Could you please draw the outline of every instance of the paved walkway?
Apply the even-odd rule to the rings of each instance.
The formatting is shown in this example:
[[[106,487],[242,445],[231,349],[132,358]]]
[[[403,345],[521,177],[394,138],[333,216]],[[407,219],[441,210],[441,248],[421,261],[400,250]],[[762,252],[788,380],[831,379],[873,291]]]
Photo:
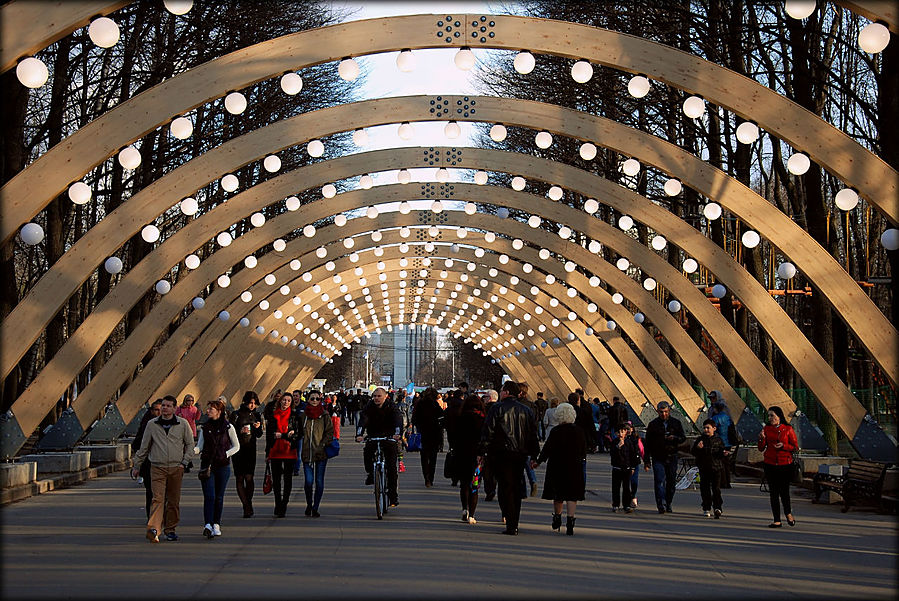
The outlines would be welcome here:
[[[895,517],[863,509],[841,514],[838,506],[812,505],[802,491],[794,490],[795,528],[767,529],[770,518],[767,496],[759,492],[758,482],[739,481],[725,493],[725,516],[720,520],[707,519],[699,511],[699,491],[687,490],[676,494],[673,514],[659,516],[654,510],[649,474],[641,473],[639,497],[643,510],[630,515],[610,513],[608,455],[589,457],[588,498],[580,507],[575,537],[554,534],[549,527],[551,508],[549,502],[530,498],[524,502],[520,536],[501,536],[498,504],[481,502],[476,526],[461,523],[457,489],[441,478],[434,489],[423,488],[417,453],[407,456],[408,471],[400,476],[400,505],[380,522],[375,519],[371,488],[362,486],[361,447],[348,440],[328,467],[321,519],[303,517],[302,481],[285,520],[271,518],[272,496],[257,495],[256,517],[243,520],[232,482],[228,486],[222,537],[209,541],[202,537],[202,497],[194,473],[185,480],[179,543],[150,544],[144,540],[143,492],[124,471],[2,508],[2,595],[3,599],[52,598],[130,599],[135,598],[289,599],[402,597],[427,598],[677,598],[681,599],[802,598],[892,598],[896,591],[897,545]]]

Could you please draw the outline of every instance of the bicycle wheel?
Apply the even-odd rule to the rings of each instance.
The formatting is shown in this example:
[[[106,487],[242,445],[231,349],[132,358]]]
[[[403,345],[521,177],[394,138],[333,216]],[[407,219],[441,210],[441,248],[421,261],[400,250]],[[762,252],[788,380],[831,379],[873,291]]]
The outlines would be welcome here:
[[[382,464],[381,474],[382,478],[381,489],[381,499],[382,513],[384,514],[388,513],[389,504],[388,497],[388,489],[386,479],[386,472]]]
[[[377,519],[382,519],[383,515],[382,503],[381,499],[383,494],[382,487],[382,479],[383,467],[379,462],[374,465],[374,495]]]

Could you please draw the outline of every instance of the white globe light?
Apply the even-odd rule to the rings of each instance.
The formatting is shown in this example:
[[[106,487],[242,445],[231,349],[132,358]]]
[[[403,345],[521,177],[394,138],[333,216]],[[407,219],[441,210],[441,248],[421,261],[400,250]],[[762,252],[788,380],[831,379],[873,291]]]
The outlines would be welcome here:
[[[217,282],[218,286],[222,288],[226,288],[230,285],[231,281],[229,275],[224,274],[217,277]]]
[[[777,273],[780,278],[786,280],[792,279],[796,275],[797,271],[796,267],[792,263],[788,262],[784,262],[779,265],[777,269]]]
[[[123,262],[118,257],[112,256],[114,257],[110,257],[105,261],[104,266],[105,271],[110,274],[116,274],[121,272],[123,268]]]
[[[314,139],[316,140],[312,140],[308,143],[306,148],[308,153],[311,157],[316,158],[321,157],[324,153],[325,148],[323,142],[320,140]]]
[[[230,318],[230,313],[224,310],[220,312],[219,311],[218,318],[219,320],[224,321],[228,321]]]
[[[522,240],[518,239],[513,239],[512,244],[513,249],[517,250],[521,250],[522,249],[524,244]]]
[[[597,154],[597,147],[593,143],[589,142],[585,142],[580,146],[579,150],[579,154],[582,159],[587,161],[591,160],[595,158]]]
[[[358,185],[362,189],[370,189],[373,185],[373,178],[367,174],[360,177]]]
[[[655,235],[651,241],[651,245],[654,250],[660,251],[664,249],[667,244],[667,240],[663,236],[659,235]]]
[[[347,222],[347,217],[343,214],[339,214],[334,217],[334,222],[335,226],[339,227],[343,227]]]
[[[621,230],[625,231],[629,230],[633,227],[634,223],[633,219],[628,215],[622,215],[618,220],[618,226]]]
[[[600,243],[596,240],[592,240],[588,245],[588,250],[592,253],[597,254],[601,251],[602,247]]]
[[[615,292],[612,296],[612,302],[615,304],[620,304],[623,302],[624,298],[622,294]]]
[[[704,206],[703,211],[703,215],[709,220],[715,220],[719,218],[722,213],[722,209],[720,205],[714,202],[710,202]]]
[[[500,124],[494,124],[491,128],[489,133],[490,137],[493,141],[500,142],[506,139],[507,135],[507,129],[504,125]]]
[[[475,56],[471,49],[467,47],[463,47],[454,55],[454,62],[457,68],[467,71],[474,67],[475,63]]]
[[[244,262],[245,267],[249,269],[253,269],[258,265],[258,261],[256,257],[252,255],[248,255],[250,256],[245,257]]]
[[[21,84],[29,88],[34,89],[39,88],[45,84],[49,77],[49,72],[46,66],[41,60],[34,57],[28,57],[18,63],[16,70],[17,78]]]
[[[631,158],[626,160],[622,164],[622,170],[625,175],[630,176],[636,176],[640,171],[640,164],[638,160]]]
[[[371,206],[367,208],[366,212],[366,216],[370,219],[374,219],[378,217],[379,212],[377,208],[373,206]]]
[[[286,285],[282,285],[279,289],[279,291],[282,295],[286,296],[290,294],[290,287],[285,284]]]
[[[515,176],[511,181],[511,186],[513,190],[520,191],[524,189],[526,184],[526,180],[520,176]]]
[[[646,278],[643,282],[643,286],[645,290],[649,291],[653,291],[657,287],[657,283],[655,279],[651,278]]]
[[[288,338],[287,336],[283,335],[280,338],[281,342],[283,343],[287,343],[289,339]]]
[[[593,199],[588,199],[584,205],[584,211],[590,214],[595,214],[599,207],[599,204],[597,200]]]
[[[268,309],[270,305],[268,301],[266,300],[261,300],[259,304],[259,308],[264,311]]]
[[[315,236],[316,232],[316,228],[311,224],[307,224],[303,229],[303,235],[307,237],[307,238],[311,238]]]
[[[566,240],[570,237],[572,232],[571,228],[567,227],[569,226],[561,226],[558,232],[559,237]]]
[[[255,227],[260,227],[265,224],[266,218],[262,213],[256,212],[251,215],[250,220],[251,224]]]
[[[233,239],[229,232],[221,232],[217,235],[216,239],[219,245],[223,247],[227,247],[232,243]]]
[[[352,58],[347,57],[341,61],[338,66],[338,74],[340,78],[346,81],[353,81],[358,77],[360,70],[358,63]]]
[[[397,179],[398,183],[405,185],[411,182],[411,174],[408,169],[402,169],[397,172]]]
[[[273,243],[273,249],[277,252],[283,252],[286,248],[286,241],[282,239],[276,239]]]
[[[289,95],[295,95],[301,91],[303,86],[303,82],[302,78],[299,74],[292,72],[283,75],[280,79],[280,86],[283,92]]]
[[[86,184],[82,182],[74,182],[68,189],[68,195],[70,199],[74,204],[81,205],[85,204],[90,201],[92,194],[91,188]]]
[[[535,135],[535,143],[539,148],[543,149],[547,149],[552,145],[553,139],[550,133],[545,131],[541,131]]]
[[[887,251],[894,251],[899,249],[899,229],[891,228],[886,230],[881,234],[880,239],[881,244]]]
[[[444,183],[448,181],[449,177],[449,171],[445,168],[441,167],[436,170],[435,174],[435,178],[437,182]]]
[[[679,194],[682,190],[682,183],[677,179],[671,178],[666,181],[664,185],[664,190],[667,196],[675,196]]]
[[[191,303],[193,308],[198,310],[203,308],[204,306],[205,308],[205,301],[203,298],[199,297],[195,297],[192,301]]]
[[[745,144],[750,144],[756,141],[759,137],[759,127],[754,123],[747,121],[739,125],[736,130],[736,135],[739,142]]]
[[[160,230],[156,226],[151,224],[144,227],[141,232],[141,236],[144,241],[149,243],[153,243],[157,241],[160,237]]]
[[[443,211],[443,206],[441,201],[439,200],[434,200],[431,205],[431,211],[435,213],[439,213]]]
[[[179,207],[182,213],[187,216],[192,216],[198,212],[198,203],[195,199],[191,197],[187,197],[180,202]]]
[[[610,320],[606,322],[606,326],[609,331],[614,330],[618,326],[615,322]]]
[[[289,264],[290,269],[294,271],[298,271],[301,267],[302,265],[301,261],[297,259],[293,259]]]
[[[444,133],[446,137],[450,139],[454,139],[458,138],[461,134],[461,128],[459,124],[455,121],[451,121],[446,124],[444,129]]]
[[[721,284],[717,284],[712,287],[712,295],[716,298],[720,299],[724,297],[727,292],[726,287]]]
[[[573,261],[567,261],[564,265],[564,267],[565,271],[569,273],[574,272],[577,266]]]
[[[239,181],[237,177],[233,174],[228,174],[221,178],[220,184],[223,190],[227,192],[233,192],[237,189],[239,185]]]
[[[694,273],[698,269],[698,265],[697,261],[691,258],[688,258],[683,262],[682,267],[683,271],[689,274]]]
[[[536,228],[540,226],[542,221],[540,217],[536,215],[533,215],[529,217],[528,221],[528,225],[532,228]]]
[[[258,334],[263,334],[265,333],[265,329],[262,325],[258,326],[255,329]]]
[[[531,273],[533,270],[533,266],[529,263],[524,263],[522,266],[522,271],[525,273]]]
[[[400,228],[400,236],[403,238],[408,238],[411,234],[411,229],[405,226]]]
[[[639,324],[643,323],[645,321],[645,317],[643,313],[639,312],[638,312],[634,314],[634,321]]]
[[[277,280],[276,276],[273,274],[267,274],[264,278],[264,282],[268,285],[270,286],[275,284]]]
[[[413,126],[408,122],[403,122],[398,128],[397,133],[401,140],[411,140],[414,136],[415,132]]]
[[[376,230],[371,233],[370,237],[373,242],[379,242],[381,241],[383,236],[380,230]]]
[[[874,54],[881,52],[886,48],[890,40],[890,33],[887,27],[880,23],[875,22],[868,25],[862,29],[858,36],[858,44],[863,51]]]
[[[557,186],[552,186],[548,191],[547,195],[551,200],[556,201],[560,200],[563,197],[564,193],[561,187]]]
[[[535,57],[530,52],[523,50],[516,55],[513,61],[513,66],[516,72],[523,74],[528,74],[532,72],[535,67],[536,63]]]
[[[316,256],[319,258],[323,258],[327,256],[327,249],[324,247],[319,247],[316,251]]]
[[[629,260],[621,256],[616,262],[616,266],[620,271],[625,271],[629,268],[630,264]]]
[[[810,159],[806,154],[799,152],[801,153],[796,153],[789,157],[787,164],[787,168],[790,173],[798,176],[806,173],[810,167]]]
[[[20,236],[22,240],[26,245],[33,246],[41,242],[44,237],[44,230],[40,225],[32,222],[24,225],[20,231]]]
[[[571,75],[574,80],[579,83],[585,83],[591,79],[593,75],[593,67],[587,60],[579,60],[572,65],[571,71]]]
[[[189,12],[193,4],[193,0],[162,0],[165,7],[171,14],[179,16]]]
[[[539,258],[543,260],[547,260],[550,256],[551,254],[549,250],[544,248],[545,249],[541,249],[538,253]]]
[[[591,276],[588,282],[591,287],[597,287],[599,286],[601,282],[599,277],[594,275],[595,276]]]
[[[171,284],[166,280],[160,280],[155,285],[155,291],[161,295],[164,295],[171,291]]]
[[[650,82],[648,78],[642,75],[635,75],[628,82],[628,93],[635,98],[643,98],[650,92]]]
[[[690,118],[700,118],[706,111],[705,101],[701,98],[697,96],[690,96],[684,101],[682,109],[685,115]]]
[[[675,313],[681,310],[681,304],[679,301],[675,300],[671,300],[668,304],[667,306],[669,311],[673,313]]]
[[[816,7],[816,0],[786,0],[784,4],[785,12],[794,19],[800,20],[809,17],[814,11]]]
[[[747,230],[742,234],[741,239],[743,245],[747,248],[753,248],[757,247],[760,242],[760,237],[758,233],[753,230]]]
[[[397,68],[402,72],[410,72],[414,71],[417,65],[417,60],[411,49],[404,49],[397,55],[396,62]]]
[[[187,117],[178,117],[172,121],[170,128],[171,134],[178,139],[187,139],[192,135],[193,129],[193,124]]]
[[[485,185],[488,180],[488,176],[487,172],[483,171],[477,171],[474,175],[474,182],[478,185]]]
[[[458,228],[457,227],[456,233],[458,238],[462,239],[466,238],[468,233],[466,228],[462,227]],[[458,249],[454,251],[454,252],[458,252]]]
[[[245,317],[240,319],[238,323],[242,327],[247,327],[251,324],[248,318]]]
[[[120,31],[118,25],[111,19],[107,17],[100,17],[91,22],[88,28],[88,34],[93,43],[102,48],[109,48],[115,45],[119,41],[120,35]]]
[[[236,115],[240,114],[245,111],[247,104],[246,96],[239,92],[232,92],[227,94],[224,101],[225,109],[230,113]]]
[[[199,257],[195,254],[189,254],[185,259],[185,266],[189,269],[193,270],[199,267],[201,262]]]
[[[464,212],[468,215],[473,215],[477,212],[477,208],[474,202],[467,202],[464,207]]]
[[[278,156],[274,155],[269,155],[265,157],[263,162],[263,166],[266,171],[270,173],[274,173],[280,170],[282,165],[282,161]]]
[[[140,152],[133,145],[129,145],[121,150],[118,155],[118,160],[122,167],[129,170],[135,169],[140,165],[142,158]]]
[[[484,240],[489,244],[492,244],[495,240],[496,238],[495,233],[491,232],[486,232],[484,236]]]
[[[859,199],[858,195],[852,188],[845,188],[836,193],[834,200],[837,207],[844,211],[849,211],[857,206]]]

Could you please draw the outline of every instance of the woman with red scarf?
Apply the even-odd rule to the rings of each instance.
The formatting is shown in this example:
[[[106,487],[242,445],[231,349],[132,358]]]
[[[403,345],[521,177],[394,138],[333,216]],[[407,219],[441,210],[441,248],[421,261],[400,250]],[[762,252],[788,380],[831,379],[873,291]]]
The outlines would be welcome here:
[[[793,457],[792,453],[798,449],[798,441],[794,429],[786,423],[783,411],[779,406],[772,406],[768,412],[768,424],[763,428],[758,443],[758,449],[764,452],[764,471],[769,490],[771,507],[774,521],[768,527],[773,528],[782,528],[781,517],[781,504],[789,526],[795,526],[795,520],[791,512],[790,485],[793,468]]]
[[[292,488],[292,480],[297,458],[299,431],[298,418],[299,412],[292,407],[293,397],[291,393],[286,392],[267,405],[264,412],[266,421],[266,460],[271,466],[275,499],[274,516],[283,518],[286,514],[286,510]]]
[[[321,394],[315,391],[308,396],[306,406],[302,419],[302,442],[301,455],[304,471],[304,490],[307,504],[305,514],[314,518],[320,517],[319,508],[324,488],[324,476],[328,458],[326,454],[325,447],[335,438],[333,423],[329,413],[322,404]]]
[[[463,401],[460,414],[454,421],[453,428],[449,431],[450,443],[453,454],[453,478],[458,480],[460,485],[460,498],[462,506],[462,521],[471,524],[476,524],[475,513],[478,502],[480,471],[477,458],[477,449],[485,416],[485,409],[484,402],[476,395],[468,395]]]

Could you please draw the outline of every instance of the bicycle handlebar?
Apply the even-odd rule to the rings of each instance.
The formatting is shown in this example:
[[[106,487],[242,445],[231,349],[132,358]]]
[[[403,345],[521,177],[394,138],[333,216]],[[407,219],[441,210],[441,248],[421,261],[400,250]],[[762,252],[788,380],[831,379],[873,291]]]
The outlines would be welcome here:
[[[397,442],[394,438],[390,437],[369,437],[364,439],[365,442],[374,441],[376,442],[381,441],[390,441],[395,443]]]

